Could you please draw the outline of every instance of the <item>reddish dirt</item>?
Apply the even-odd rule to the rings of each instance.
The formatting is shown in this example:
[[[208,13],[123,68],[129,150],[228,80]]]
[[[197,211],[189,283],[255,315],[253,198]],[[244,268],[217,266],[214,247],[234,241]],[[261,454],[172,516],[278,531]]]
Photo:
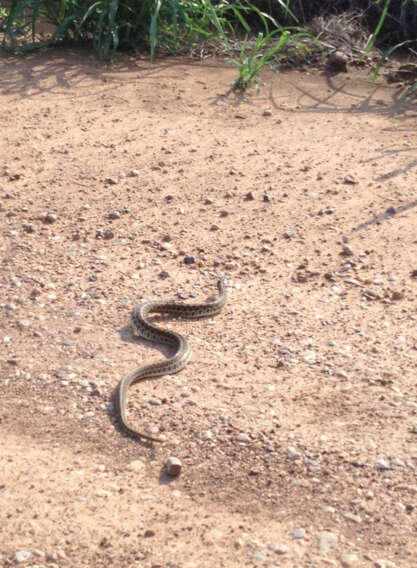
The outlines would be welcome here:
[[[164,60],[150,67],[145,60],[124,57],[107,67],[88,54],[56,50],[19,59],[0,58],[0,181],[2,269],[0,295],[2,356],[0,382],[1,401],[0,564],[38,567],[99,566],[170,568],[263,566],[268,567],[414,567],[416,563],[417,424],[416,381],[417,331],[416,298],[416,104],[402,101],[382,77],[372,87],[369,70],[354,70],[328,78],[319,70],[289,72],[279,78],[266,72],[259,93],[235,94],[228,91],[236,72],[221,62],[192,63],[182,60]],[[166,435],[166,443],[150,446],[128,437],[118,428],[111,397],[120,378],[136,366],[169,354],[131,336],[129,310],[143,298],[203,301],[216,294],[216,280],[225,273],[229,280],[229,302],[214,319],[188,322],[163,318],[161,324],[186,335],[193,349],[193,360],[180,374],[138,384],[130,393],[130,414],[137,427]],[[173,455],[182,461],[182,474],[171,481],[162,470],[167,458]]]

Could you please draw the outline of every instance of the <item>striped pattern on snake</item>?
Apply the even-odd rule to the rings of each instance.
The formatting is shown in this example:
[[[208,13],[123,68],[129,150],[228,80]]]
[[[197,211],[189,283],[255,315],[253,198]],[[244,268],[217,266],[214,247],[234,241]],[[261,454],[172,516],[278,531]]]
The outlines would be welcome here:
[[[226,278],[222,277],[218,282],[219,296],[215,301],[204,304],[187,304],[147,301],[134,308],[131,314],[131,322],[134,332],[138,335],[152,342],[166,344],[173,348],[173,355],[166,360],[138,367],[124,377],[119,383],[116,398],[120,422],[126,431],[134,436],[154,442],[163,442],[164,440],[135,430],[129,423],[127,419],[127,393],[130,386],[145,379],[158,377],[179,372],[187,363],[191,355],[191,349],[186,339],[181,334],[159,328],[146,320],[149,313],[168,313],[178,316],[183,316],[190,319],[196,319],[215,315],[220,312],[227,299]]]

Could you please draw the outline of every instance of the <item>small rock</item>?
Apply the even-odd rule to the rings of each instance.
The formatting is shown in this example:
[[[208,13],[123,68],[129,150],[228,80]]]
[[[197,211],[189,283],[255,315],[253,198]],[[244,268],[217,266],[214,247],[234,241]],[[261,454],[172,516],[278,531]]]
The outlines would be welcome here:
[[[413,269],[410,275],[413,278],[417,278],[417,269]]]
[[[213,432],[210,430],[203,430],[200,434],[200,436],[199,436],[201,440],[208,440],[213,438]]]
[[[342,249],[341,255],[346,257],[351,256],[353,256],[353,251],[352,247],[348,245],[344,245]]]
[[[119,183],[119,180],[117,178],[111,177],[107,177],[109,178],[105,178],[105,183],[107,183],[109,185],[115,185]]]
[[[266,202],[271,202],[272,200],[271,196],[269,195],[271,194],[265,193],[263,196],[263,201]]]
[[[269,109],[265,109],[262,114],[264,115],[262,116],[272,116],[272,111]]]
[[[144,466],[144,463],[140,460],[134,460],[128,464],[127,469],[131,471],[138,472],[142,470]]]
[[[225,210],[221,210],[219,213],[219,216],[225,218],[223,217],[227,217],[229,215],[229,211]]]
[[[386,471],[390,469],[390,467],[386,460],[382,459],[381,459],[377,462],[376,467],[379,471]]]
[[[345,553],[340,558],[343,568],[352,568],[356,566],[358,564],[359,560],[357,556],[357,555],[350,553]]]
[[[25,232],[31,234],[36,232],[36,228],[34,224],[25,222],[26,223],[23,223],[22,227]]]
[[[198,261],[197,260],[194,256],[188,255],[184,257],[184,264],[191,265],[189,264],[194,264]]]
[[[236,550],[237,550],[241,549],[244,545],[244,541],[241,539],[237,539],[234,544]]]
[[[375,563],[375,568],[396,568],[397,565],[393,562],[388,560],[384,560],[380,559],[382,560],[376,560]]]
[[[292,538],[296,540],[304,539],[306,535],[306,530],[303,528],[298,528],[294,530],[292,534]]]
[[[246,434],[242,432],[240,432],[237,436],[237,441],[243,443],[249,443],[251,442],[251,438]]]
[[[289,549],[288,546],[284,545],[274,544],[276,543],[270,543],[268,546],[269,550],[279,555],[283,555],[288,553]]]
[[[353,185],[358,183],[355,178],[351,175],[346,175],[344,179],[344,184]]]
[[[385,213],[387,214],[385,215],[389,215],[391,216],[396,214],[397,213],[397,209],[395,207],[391,206],[392,207],[387,208]]]
[[[268,559],[266,555],[259,552],[252,555],[251,560],[253,564],[258,565],[264,564],[267,560]]]
[[[56,222],[58,217],[57,216],[56,214],[52,213],[48,213],[43,217],[43,221],[46,223],[47,223],[51,224]]]
[[[155,536],[155,531],[154,531],[150,529],[149,529],[145,531],[144,536],[146,538],[150,538],[154,536]]]
[[[121,217],[121,215],[119,211],[113,211],[108,213],[108,219],[113,220],[120,219]]]
[[[107,240],[114,238],[114,232],[110,227],[103,232],[103,237],[106,241]]]
[[[181,462],[178,458],[174,457],[169,457],[166,462],[165,465],[165,470],[168,475],[172,477],[177,477],[181,472],[182,466]]]
[[[343,72],[347,72],[347,57],[340,51],[336,51],[328,55],[326,63],[326,67],[332,71]]]
[[[214,204],[214,200],[210,198],[206,198],[204,201],[205,206],[206,205],[210,205]]]
[[[22,330],[30,327],[32,322],[29,320],[25,319],[21,319],[16,322],[18,329]]]
[[[319,534],[318,539],[318,546],[321,553],[325,554],[329,552],[329,551],[337,546],[339,538],[337,534],[328,531],[324,531]]]
[[[293,236],[293,232],[290,230],[287,231],[283,234],[284,238],[289,239]]]
[[[375,290],[371,289],[366,289],[363,293],[364,296],[369,299],[376,299],[379,297],[377,292]]]
[[[349,520],[357,524],[359,524],[362,522],[362,518],[358,515],[356,515],[353,513],[348,512],[343,515],[346,520]]]
[[[138,177],[139,175],[139,171],[137,169],[133,169],[129,171],[127,175],[129,176],[127,177]]]
[[[391,296],[391,299],[394,301],[399,301],[404,299],[404,295],[402,292],[398,291],[394,291]]]
[[[300,453],[296,451],[296,450],[294,447],[290,446],[287,449],[287,458],[294,461],[299,459],[302,457]]]
[[[249,191],[251,192],[246,193],[245,197],[243,198],[247,201],[251,201],[255,200],[255,193],[253,191]]]
[[[19,550],[21,551],[17,551],[14,556],[14,559],[16,563],[20,563],[27,562],[31,556],[31,552],[26,550]]]

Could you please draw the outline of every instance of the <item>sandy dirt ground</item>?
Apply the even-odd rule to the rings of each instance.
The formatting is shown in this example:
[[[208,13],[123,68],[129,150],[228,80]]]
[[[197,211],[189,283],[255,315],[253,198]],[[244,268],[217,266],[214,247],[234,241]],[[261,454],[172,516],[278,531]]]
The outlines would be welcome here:
[[[372,87],[369,70],[356,68],[329,78],[320,69],[291,71],[278,77],[265,72],[260,93],[235,94],[229,91],[236,72],[223,63],[163,60],[150,67],[145,60],[123,57],[108,67],[86,53],[55,50],[21,59],[0,58],[0,210],[1,214],[0,355],[0,565],[38,568],[93,567],[195,568],[260,566],[274,568],[414,568],[417,564],[417,387],[417,257],[416,190],[417,104],[399,101],[397,90],[382,77]],[[131,438],[120,429],[113,402],[119,379],[138,365],[163,358],[170,353],[132,335],[129,311],[143,299],[203,302],[216,295],[216,283],[220,275],[228,276],[229,301],[217,317],[195,321],[156,317],[159,324],[187,336],[194,358],[180,374],[140,383],[129,391],[129,416],[137,428],[165,437],[165,443],[150,445]],[[163,468],[170,455],[182,461],[181,475],[170,478]]]

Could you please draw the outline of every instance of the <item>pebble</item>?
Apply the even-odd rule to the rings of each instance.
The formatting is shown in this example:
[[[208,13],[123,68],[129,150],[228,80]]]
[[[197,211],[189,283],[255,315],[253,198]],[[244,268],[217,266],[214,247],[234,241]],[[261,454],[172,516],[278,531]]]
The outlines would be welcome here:
[[[107,177],[109,178],[105,178],[105,183],[109,184],[110,185],[115,185],[119,183],[119,180],[117,178],[111,177]]]
[[[353,256],[353,251],[352,247],[348,245],[344,245],[342,249],[342,256]]]
[[[203,430],[205,431],[201,431],[200,436],[199,436],[201,440],[208,440],[213,438],[213,432],[210,430]]]
[[[181,461],[178,458],[174,457],[169,457],[166,462],[165,465],[165,470],[168,475],[172,477],[176,477],[181,473],[182,465]]]
[[[325,554],[335,547],[337,546],[339,538],[337,534],[328,531],[324,531],[319,534],[318,539],[318,546],[321,553]]]
[[[404,294],[402,292],[398,291],[394,291],[392,294],[391,299],[394,301],[398,301],[404,299]]]
[[[344,182],[346,184],[352,184],[350,185],[356,184],[358,183],[355,178],[351,175],[347,175],[346,177],[345,175]]]
[[[296,540],[304,539],[306,535],[306,530],[303,528],[298,528],[294,530],[292,534],[292,538]]]
[[[350,553],[345,553],[340,558],[343,568],[352,568],[357,565],[359,560],[357,556],[357,555]]]
[[[289,549],[288,546],[284,545],[274,544],[276,543],[269,543],[268,546],[269,550],[279,555],[283,555],[288,553]]]
[[[44,214],[43,220],[46,224],[47,223],[51,224],[56,222],[58,218],[56,214],[48,212],[45,216]]]
[[[264,564],[267,560],[268,559],[266,555],[259,552],[251,556],[251,561],[256,565]]]
[[[26,550],[19,550],[21,551],[17,551],[14,556],[14,559],[16,563],[20,563],[27,562],[31,556],[31,552]]]
[[[357,524],[359,524],[362,522],[362,518],[358,515],[348,512],[343,515],[346,520],[349,520]]]
[[[29,320],[25,319],[21,319],[16,322],[18,329],[22,330],[30,327],[32,322]]]
[[[272,111],[269,109],[265,109],[262,114],[264,115],[262,116],[272,116]]]
[[[36,228],[34,224],[30,223],[23,223],[22,227],[25,232],[28,233],[34,233],[36,232]]]
[[[247,192],[244,199],[247,201],[251,201],[255,200],[255,193],[252,191],[248,192]]]
[[[103,238],[107,240],[114,238],[114,232],[110,227],[103,232]]]
[[[237,436],[237,441],[239,442],[246,443],[250,443],[251,441],[250,437],[246,434],[242,432],[240,432]]]
[[[331,69],[335,71],[343,72],[347,72],[347,58],[342,51],[336,51],[329,54],[326,61],[326,66]]]
[[[390,469],[390,467],[386,460],[382,459],[381,459],[377,462],[376,467],[379,471],[385,471]]]
[[[375,290],[371,289],[366,289],[363,293],[363,294],[366,298],[373,299],[377,298],[378,297],[378,293]]]
[[[375,568],[396,568],[397,565],[393,562],[388,560],[384,560],[380,559],[382,560],[376,560],[375,563]]]
[[[189,255],[188,255],[184,257],[184,264],[186,264],[188,265],[196,263],[197,261],[196,257]]]
[[[121,215],[119,211],[113,211],[108,213],[108,219],[113,220],[120,219],[121,217]]]
[[[287,458],[293,460],[297,460],[301,458],[302,457],[301,455],[294,447],[290,446],[287,449]]]
[[[138,472],[142,470],[144,466],[144,463],[140,460],[134,460],[128,464],[127,469],[131,471]]]
[[[127,175],[130,177],[138,177],[139,175],[139,171],[137,169],[133,169],[129,171]]]

